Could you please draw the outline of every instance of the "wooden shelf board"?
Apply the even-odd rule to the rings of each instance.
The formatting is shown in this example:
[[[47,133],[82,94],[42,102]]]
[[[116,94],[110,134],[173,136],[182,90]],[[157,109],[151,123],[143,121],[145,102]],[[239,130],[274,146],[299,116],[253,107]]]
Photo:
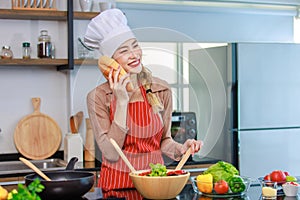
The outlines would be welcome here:
[[[74,19],[76,19],[89,20],[93,18],[99,14],[99,12],[74,12]]]
[[[74,62],[75,65],[96,65],[97,67],[98,63],[98,60],[94,59],[75,59]]]
[[[8,9],[0,9],[0,18],[3,19],[7,19],[28,20],[67,20],[67,11],[47,10],[48,9],[42,10],[36,10]],[[96,12],[74,12],[74,19],[79,19],[88,20],[98,15],[100,13]]]
[[[44,58],[46,59],[0,59],[0,66],[54,66],[65,65],[69,62],[68,61],[67,59],[50,59]]]
[[[67,65],[68,63],[68,59],[50,59],[44,58],[46,59],[0,59],[0,66],[56,66]],[[95,59],[75,59],[74,62],[75,65],[96,65],[97,67],[97,62],[99,62]]]
[[[30,19],[37,20],[66,20],[67,18],[67,12],[65,11],[61,11],[41,10],[31,10],[33,11],[28,10],[10,9],[0,9],[0,18],[3,19],[15,19],[22,20],[22,19],[26,20]]]

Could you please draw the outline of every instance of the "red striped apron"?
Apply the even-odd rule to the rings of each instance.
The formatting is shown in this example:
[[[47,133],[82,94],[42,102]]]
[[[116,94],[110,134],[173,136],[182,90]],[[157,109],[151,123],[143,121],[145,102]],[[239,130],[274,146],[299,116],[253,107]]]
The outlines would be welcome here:
[[[151,106],[146,99],[146,93],[144,88],[140,87],[143,98],[144,101],[133,102],[128,105],[127,125],[129,130],[126,136],[124,144],[122,148],[123,151],[136,170],[145,169],[149,169],[149,163],[163,163],[160,147],[160,143],[163,131],[163,126],[160,114],[154,114],[151,108]],[[98,187],[102,188],[104,192],[107,191],[126,188],[134,188],[133,184],[129,176],[130,170],[121,158],[116,162],[113,163],[108,161],[103,157]],[[111,106],[111,120],[113,120],[115,108],[115,101],[112,101]]]

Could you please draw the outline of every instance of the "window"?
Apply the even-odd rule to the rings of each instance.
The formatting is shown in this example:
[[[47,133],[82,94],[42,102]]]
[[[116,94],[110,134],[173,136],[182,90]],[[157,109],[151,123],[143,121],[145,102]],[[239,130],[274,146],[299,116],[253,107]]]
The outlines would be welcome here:
[[[223,43],[174,43],[167,43],[144,42],[140,42],[143,52],[143,64],[152,71],[153,76],[159,77],[167,81],[170,85],[172,89],[173,97],[173,110],[186,112],[190,111],[189,106],[189,50],[205,48],[228,45]]]

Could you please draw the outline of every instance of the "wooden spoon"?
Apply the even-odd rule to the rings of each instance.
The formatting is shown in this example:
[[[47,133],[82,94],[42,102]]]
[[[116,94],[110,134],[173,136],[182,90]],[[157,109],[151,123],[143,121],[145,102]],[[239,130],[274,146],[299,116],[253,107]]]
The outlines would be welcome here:
[[[20,157],[19,160],[21,161],[34,171],[38,174],[43,178],[48,181],[51,181],[51,179],[47,176],[33,164],[28,160],[24,158]]]
[[[77,130],[78,131],[79,131],[83,118],[83,113],[84,112],[80,111],[76,113],[74,117],[75,122],[75,126]]]
[[[184,165],[190,156],[191,154],[191,146],[186,152],[181,159],[181,160],[176,167],[175,170],[181,170],[181,169]]]
[[[132,166],[130,162],[122,151],[118,144],[116,143],[114,139],[110,138],[110,141],[116,150],[118,152],[120,156],[124,161],[127,166],[128,166],[132,173],[136,173],[136,171],[133,166]]]
[[[74,115],[70,117],[70,125],[71,133],[78,133],[80,127],[83,119],[83,113],[84,112],[80,111]]]
[[[71,116],[70,119],[70,127],[71,133],[72,133],[75,134],[73,133],[78,133],[78,128],[77,130],[74,116]]]

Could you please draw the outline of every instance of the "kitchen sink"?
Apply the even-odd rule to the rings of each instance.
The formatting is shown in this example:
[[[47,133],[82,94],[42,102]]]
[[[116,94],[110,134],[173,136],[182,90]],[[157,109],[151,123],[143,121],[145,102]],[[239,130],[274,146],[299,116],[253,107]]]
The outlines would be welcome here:
[[[6,161],[4,162],[0,162],[0,175],[11,174],[26,173],[30,173],[34,171],[31,169],[21,161]],[[61,159],[46,159],[44,160],[30,160],[30,162],[34,164],[34,165],[42,171],[48,171],[63,170],[67,166],[67,162]]]

